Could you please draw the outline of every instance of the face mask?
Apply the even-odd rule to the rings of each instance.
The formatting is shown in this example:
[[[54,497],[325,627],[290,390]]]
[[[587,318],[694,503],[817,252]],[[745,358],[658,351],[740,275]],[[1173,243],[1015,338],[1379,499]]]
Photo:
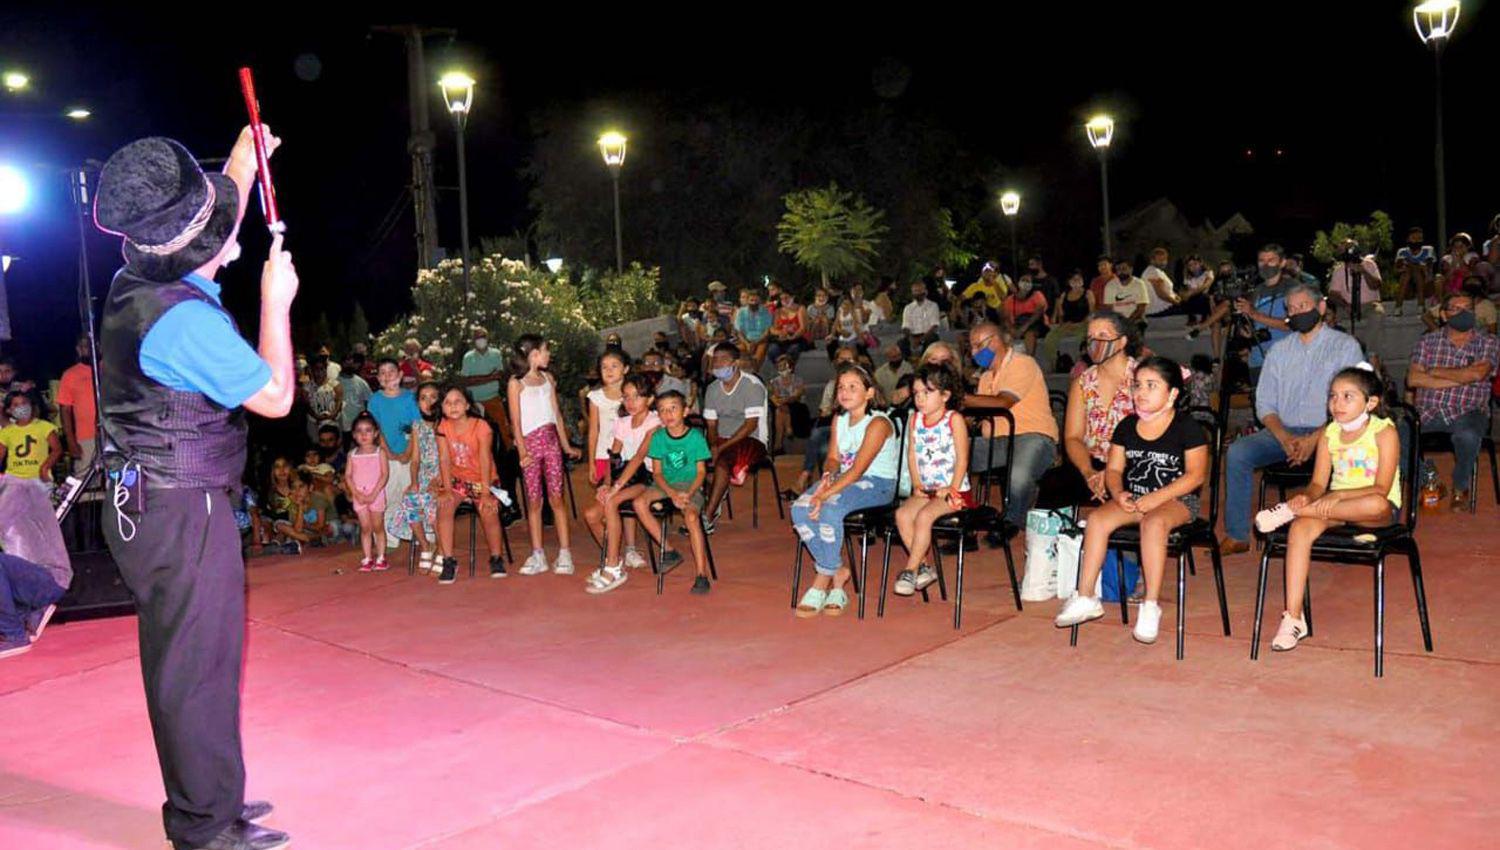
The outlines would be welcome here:
[[[783,366],[778,369],[779,374],[784,376],[792,374],[793,370],[789,367]]]
[[[1473,311],[1469,310],[1464,310],[1448,318],[1446,321],[1447,326],[1461,333],[1471,331],[1475,324],[1475,315]]]
[[[1110,358],[1118,350],[1119,340],[1111,340],[1106,342],[1102,341],[1090,342],[1088,348],[1089,359],[1095,364],[1102,363]]]
[[[1268,281],[1277,277],[1281,270],[1279,266],[1265,265],[1260,265],[1257,267],[1258,275],[1262,281]]]
[[[897,367],[901,364],[903,359],[900,355],[897,355],[892,357],[888,357],[888,363],[893,367]]]
[[[474,346],[475,350],[482,352],[488,348],[488,342],[486,338],[476,338],[474,341]]]
[[[1364,427],[1369,418],[1369,411],[1364,411],[1357,417],[1349,422],[1341,422],[1340,427],[1345,432],[1354,432],[1359,430]]]
[[[1291,330],[1304,334],[1309,332],[1319,324],[1321,318],[1316,310],[1309,310],[1304,312],[1288,316],[1287,321]]]
[[[926,298],[925,294],[914,294],[913,298],[916,303],[922,303]]]
[[[991,349],[986,347],[973,354],[972,357],[974,363],[982,369],[989,369],[993,363],[995,358],[995,352]]]
[[[20,405],[13,408],[12,414],[12,418],[19,420],[29,419],[32,415],[32,408],[28,405]]]
[[[1023,294],[1029,293],[1033,285],[1031,281],[1021,281],[1018,285],[1019,292]]]
[[[1175,399],[1170,399],[1167,403],[1155,411],[1145,411],[1137,406],[1136,415],[1139,420],[1143,422],[1151,422],[1161,417],[1164,413],[1173,408]]]
[[[736,370],[734,366],[728,366],[721,368],[717,368],[713,370],[713,374],[718,380],[728,382],[734,375]]]

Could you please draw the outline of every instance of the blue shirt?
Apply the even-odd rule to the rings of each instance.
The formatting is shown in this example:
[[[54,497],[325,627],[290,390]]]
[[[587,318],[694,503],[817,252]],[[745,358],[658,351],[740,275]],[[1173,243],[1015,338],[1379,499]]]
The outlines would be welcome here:
[[[396,454],[403,454],[407,448],[411,425],[420,418],[420,411],[414,395],[411,390],[401,389],[395,397],[386,396],[384,392],[374,392],[368,403],[368,411],[374,416],[391,451]]]
[[[201,393],[226,408],[239,407],[271,380],[271,368],[239,333],[227,314],[201,301],[186,300],[168,309],[148,331],[140,346],[139,366],[146,376],[173,390]],[[182,278],[220,304],[220,285],[197,274],[190,274]]]
[[[752,342],[758,342],[767,335],[773,322],[773,317],[770,311],[764,308],[753,311],[746,307],[741,307],[736,314],[734,320],[734,326],[746,339]]]
[[[1284,292],[1287,284],[1274,287],[1261,287],[1253,294],[1254,309],[1270,318],[1286,319],[1287,311]],[[1249,351],[1249,364],[1252,368],[1261,366],[1265,358],[1261,351],[1269,352],[1274,344],[1289,335],[1292,331],[1272,326],[1263,326],[1256,323],[1254,327],[1258,330],[1263,328],[1269,332],[1271,340],[1261,345],[1253,345]]]
[[[490,374],[499,371],[503,372],[505,365],[505,357],[495,348],[488,348],[483,352],[472,350],[466,352],[463,357],[460,372],[462,376],[477,376]],[[497,397],[500,392],[500,383],[498,379],[494,381],[475,385],[469,388],[474,400],[481,403]]]
[[[1276,414],[1285,427],[1303,429],[1320,427],[1328,421],[1328,396],[1332,378],[1338,371],[1355,365],[1364,359],[1359,342],[1349,335],[1322,324],[1309,342],[1304,343],[1300,335],[1292,334],[1271,346],[1258,380],[1255,401],[1257,417],[1263,420],[1267,415]]]

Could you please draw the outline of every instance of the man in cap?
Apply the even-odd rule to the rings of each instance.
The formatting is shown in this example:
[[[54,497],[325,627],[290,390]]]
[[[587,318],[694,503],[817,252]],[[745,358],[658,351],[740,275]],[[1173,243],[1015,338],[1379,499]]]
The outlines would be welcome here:
[[[237,233],[257,171],[252,130],[243,129],[221,173],[206,174],[182,144],[159,136],[130,143],[111,156],[101,171],[93,215],[100,230],[123,237],[124,267],[115,275],[104,307],[99,338],[103,433],[100,442],[112,492],[104,524],[107,543],[134,598],[139,620],[140,655],[147,705],[167,795],[162,814],[167,837],[176,849],[265,850],[285,844],[289,836],[251,822],[269,813],[269,803],[244,803],[245,778],[239,726],[239,698],[245,615],[244,568],[231,498],[238,492],[246,458],[246,410],[268,417],[285,417],[298,390],[288,319],[299,281],[280,234],[274,236],[262,274],[259,347],[252,350],[221,303],[217,271],[240,256]],[[280,144],[266,129],[263,136],[268,154]]]

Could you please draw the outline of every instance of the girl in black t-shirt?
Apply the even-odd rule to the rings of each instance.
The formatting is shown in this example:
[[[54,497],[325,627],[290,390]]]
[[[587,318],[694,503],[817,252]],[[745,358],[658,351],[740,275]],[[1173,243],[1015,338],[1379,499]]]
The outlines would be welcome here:
[[[1177,410],[1178,400],[1186,401],[1181,367],[1170,359],[1151,356],[1137,365],[1134,388],[1135,414],[1124,418],[1115,429],[1105,477],[1111,500],[1089,515],[1083,547],[1079,594],[1068,600],[1055,620],[1057,627],[1068,627],[1103,616],[1101,600],[1090,595],[1104,563],[1110,535],[1120,527],[1139,524],[1142,568],[1146,584],[1145,599],[1140,609],[1134,633],[1136,640],[1149,644],[1156,640],[1161,613],[1158,603],[1167,555],[1167,539],[1172,530],[1195,519],[1199,509],[1197,494],[1206,477],[1209,464],[1208,451],[1202,428],[1193,418]]]

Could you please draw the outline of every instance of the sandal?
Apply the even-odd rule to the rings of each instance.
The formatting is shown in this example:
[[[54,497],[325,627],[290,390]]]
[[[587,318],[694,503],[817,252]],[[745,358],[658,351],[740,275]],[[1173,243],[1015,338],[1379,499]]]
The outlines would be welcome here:
[[[433,552],[430,550],[424,550],[420,552],[418,563],[418,570],[422,573],[430,573],[433,568]]]
[[[808,589],[795,609],[796,616],[800,618],[809,618],[818,616],[822,611],[828,591],[814,587]]]
[[[850,602],[847,593],[841,588],[836,588],[826,594],[822,613],[831,616],[842,616]]]

